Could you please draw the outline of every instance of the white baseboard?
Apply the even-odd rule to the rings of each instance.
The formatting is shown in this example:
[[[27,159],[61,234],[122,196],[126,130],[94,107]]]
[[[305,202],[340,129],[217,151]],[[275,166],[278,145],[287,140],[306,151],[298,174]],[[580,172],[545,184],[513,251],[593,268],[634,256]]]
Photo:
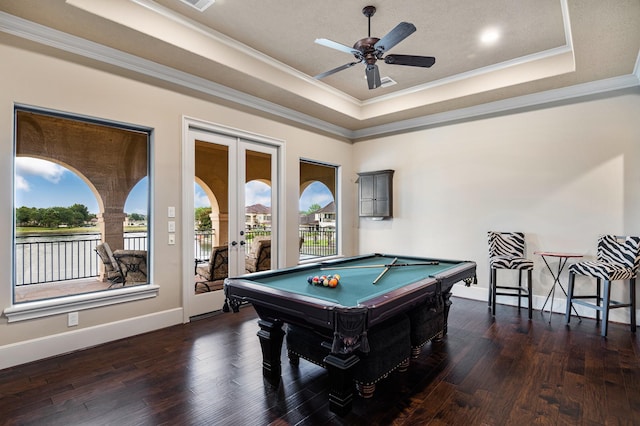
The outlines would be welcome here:
[[[0,370],[6,368],[79,350],[116,340],[183,323],[183,308],[174,309],[87,328],[80,329],[58,334],[7,345],[0,347]]]
[[[488,288],[473,286],[467,287],[462,284],[455,284],[452,289],[452,295],[464,298],[484,301],[486,304],[488,300]],[[614,309],[610,311],[609,321],[624,324],[630,324],[629,312],[628,308],[622,308],[620,309]],[[560,296],[556,293],[553,304],[553,312],[564,316],[566,311],[566,297],[559,290]],[[582,306],[574,305],[574,307],[581,317],[591,318],[595,319],[596,310],[587,308]],[[517,306],[518,301],[516,297],[504,296],[498,296],[498,304]],[[541,310],[547,296],[533,295],[533,306],[534,310]],[[544,312],[548,312],[551,305],[551,300],[550,298]],[[636,318],[638,318],[639,309],[636,309]],[[572,309],[572,317],[576,314]]]

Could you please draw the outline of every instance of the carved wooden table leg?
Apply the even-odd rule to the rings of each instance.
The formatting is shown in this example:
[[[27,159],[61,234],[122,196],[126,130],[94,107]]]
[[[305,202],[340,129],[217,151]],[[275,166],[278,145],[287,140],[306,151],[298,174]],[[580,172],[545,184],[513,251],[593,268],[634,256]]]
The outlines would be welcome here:
[[[258,322],[260,329],[257,334],[260,340],[263,357],[263,375],[271,384],[276,385],[280,382],[281,370],[281,361],[280,357],[283,340],[285,334],[282,328],[282,321],[276,320],[270,321],[261,319]]]
[[[359,362],[359,358],[353,354],[340,355],[336,354],[330,354],[324,358],[324,362],[327,367],[329,375],[329,406],[330,410],[340,416],[344,416],[351,411],[353,399],[354,379],[354,366]]]
[[[444,325],[441,338],[445,336],[447,334],[448,328],[448,318],[450,307],[452,303],[450,299],[451,297],[451,292],[447,291],[442,295],[444,303]]]

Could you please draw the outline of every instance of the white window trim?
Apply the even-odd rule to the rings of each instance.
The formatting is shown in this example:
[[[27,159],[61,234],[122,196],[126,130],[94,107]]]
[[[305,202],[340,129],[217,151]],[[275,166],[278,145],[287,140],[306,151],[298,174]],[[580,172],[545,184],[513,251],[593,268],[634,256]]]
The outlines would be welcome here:
[[[13,305],[6,308],[3,312],[7,318],[9,323],[28,320],[105,306],[150,298],[157,297],[159,292],[159,286],[151,284],[113,289],[107,291],[95,292],[23,303]]]
[[[8,323],[23,321],[83,310],[157,297],[159,292],[159,285],[149,284],[140,285],[110,289],[103,291],[86,293],[21,303],[14,303],[2,311]],[[148,151],[149,206],[153,206],[153,187],[152,172],[154,140],[154,132],[152,128],[134,125],[127,123],[98,119],[77,114],[72,114],[15,103],[14,108],[14,114],[17,109],[35,111],[42,114],[50,114],[74,120],[83,120],[87,122],[97,122],[103,125],[113,125],[119,128],[147,133],[148,137],[147,145]],[[147,223],[147,241],[148,247],[152,247],[153,238],[151,233],[153,216],[149,215],[151,219]],[[147,259],[147,264],[149,268],[153,259]],[[15,297],[14,283],[11,288]],[[15,182],[12,181],[12,188],[15,188]],[[12,259],[12,268],[16,267]],[[15,244],[15,239],[12,239],[12,244]]]

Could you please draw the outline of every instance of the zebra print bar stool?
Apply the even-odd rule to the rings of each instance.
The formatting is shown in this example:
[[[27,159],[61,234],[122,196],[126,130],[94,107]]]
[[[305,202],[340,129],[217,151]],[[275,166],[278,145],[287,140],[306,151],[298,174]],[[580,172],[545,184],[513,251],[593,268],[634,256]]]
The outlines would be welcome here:
[[[518,298],[518,310],[521,306],[521,299],[525,297],[528,301],[528,318],[532,319],[532,279],[533,261],[524,257],[525,249],[525,243],[524,234],[519,232],[493,232],[488,232],[490,274],[489,291],[489,305],[492,310],[492,315],[495,316],[496,304],[496,296],[501,295],[510,296],[514,296]],[[518,286],[497,285],[497,269],[518,270]],[[527,288],[523,287],[522,282],[522,272],[527,270]]]
[[[596,321],[600,322],[600,311],[602,314],[601,336],[606,337],[608,329],[609,313],[611,309],[630,307],[630,324],[632,333],[636,331],[636,294],[635,287],[637,274],[640,263],[640,237],[605,235],[599,238],[597,252],[597,260],[576,263],[570,266],[566,315],[566,321],[568,325],[570,321],[572,303],[596,309]],[[596,295],[574,295],[575,275],[581,275],[596,278]],[[611,300],[611,281],[629,280],[629,304]],[[584,299],[595,299],[595,304],[582,300]],[[604,293],[601,295],[601,284],[604,280]]]

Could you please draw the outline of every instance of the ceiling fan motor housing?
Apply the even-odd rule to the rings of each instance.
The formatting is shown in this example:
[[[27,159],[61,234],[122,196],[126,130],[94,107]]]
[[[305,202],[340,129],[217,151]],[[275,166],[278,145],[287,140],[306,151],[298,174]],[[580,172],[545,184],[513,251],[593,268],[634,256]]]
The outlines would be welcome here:
[[[379,40],[380,38],[370,37],[359,40],[355,43],[353,47],[357,50],[362,53],[362,57],[363,57],[367,64],[374,64],[379,57],[374,46]],[[362,59],[358,55],[354,55],[358,59]]]

